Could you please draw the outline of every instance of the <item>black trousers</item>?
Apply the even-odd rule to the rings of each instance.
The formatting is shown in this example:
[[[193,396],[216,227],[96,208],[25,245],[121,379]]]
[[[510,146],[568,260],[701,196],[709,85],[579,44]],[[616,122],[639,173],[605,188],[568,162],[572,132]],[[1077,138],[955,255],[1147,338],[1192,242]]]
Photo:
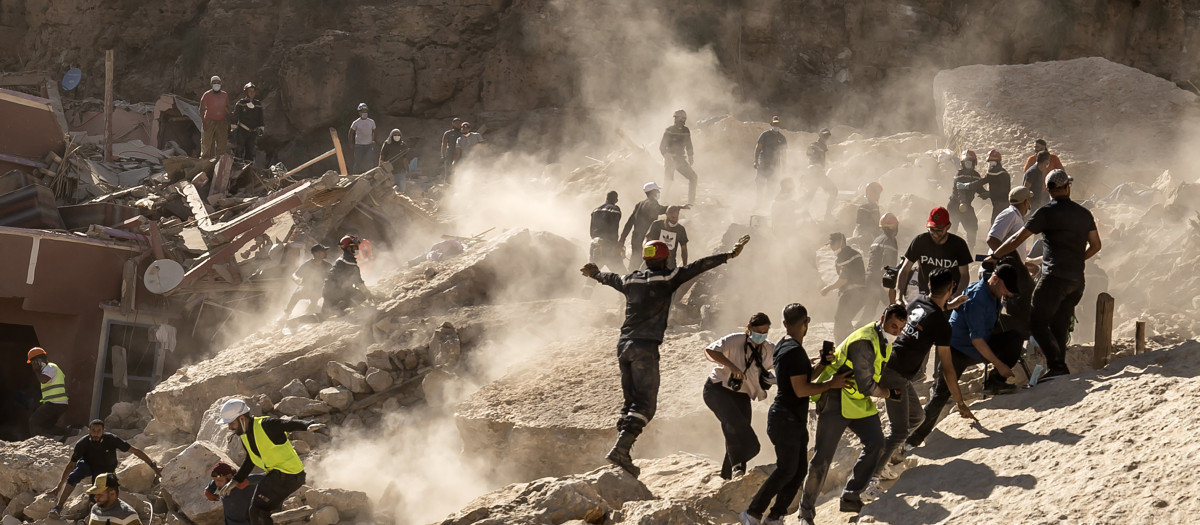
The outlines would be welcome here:
[[[940,355],[935,358],[934,383],[930,396],[923,409],[924,421],[908,438],[906,442],[914,447],[920,446],[937,424],[944,408],[951,397],[948,385],[941,371]],[[995,333],[988,340],[989,346],[998,359],[1010,367],[1014,366],[1020,358],[1020,335],[1012,331]],[[963,372],[972,365],[987,362],[951,348],[952,365],[957,376],[961,378]]]
[[[253,162],[256,154],[256,146],[257,134],[253,131],[249,131],[239,127],[233,132],[233,140],[235,156],[248,162]]]
[[[917,393],[911,380],[890,369],[886,368],[881,373],[880,385],[889,389],[898,389],[901,393],[900,400],[886,399],[885,404],[889,422],[889,429],[881,459],[873,473],[873,477],[877,477],[893,455],[900,450],[908,437],[913,432],[924,422],[925,416]]]
[[[272,514],[280,510],[284,501],[306,482],[306,474],[302,471],[297,474],[286,474],[277,470],[270,470],[264,477],[255,489],[250,509],[249,516],[252,525],[273,525]]]
[[[688,163],[685,156],[681,155],[676,155],[668,154],[664,156],[664,167],[665,185],[664,194],[668,194],[672,185],[674,173],[678,171],[688,182],[688,197],[687,204],[693,204],[695,200],[698,177],[692,166]]]
[[[774,497],[774,502],[769,515],[773,517],[781,517],[787,514],[788,508],[794,500],[804,480],[807,470],[807,452],[808,438],[806,414],[797,414],[791,409],[773,405],[767,415],[767,433],[774,447],[777,459],[776,467],[756,493],[749,506],[749,511],[756,515],[762,515]]]
[[[1046,274],[1040,279],[1033,292],[1030,329],[1033,337],[1040,347],[1046,358],[1048,371],[1055,372],[1069,372],[1065,359],[1065,354],[1071,321],[1075,308],[1082,298],[1085,286],[1084,280],[1073,281]]]
[[[801,516],[811,519],[815,516],[815,504],[844,431],[848,428],[857,436],[864,447],[853,468],[852,473],[842,493],[844,499],[858,499],[860,492],[866,488],[883,451],[885,440],[878,414],[859,419],[846,419],[841,412],[841,391],[831,391],[822,397],[816,432],[816,440],[807,478],[804,482],[800,511]]]
[[[68,404],[46,403],[40,403],[30,417],[30,431],[32,435],[50,436],[54,436],[62,432],[62,428],[58,426],[58,421],[68,408]]]
[[[624,400],[617,426],[618,431],[627,432],[633,435],[639,435],[655,414],[657,405],[657,397],[660,384],[659,355],[659,342],[644,340],[623,340],[618,343],[618,358],[621,374],[621,383]]]
[[[726,479],[731,478],[733,466],[744,464],[757,455],[761,448],[760,443],[751,425],[752,415],[751,400],[749,394],[732,391],[719,384],[706,379],[703,389],[703,400],[716,416],[720,423],[725,442],[725,453],[720,476]]]

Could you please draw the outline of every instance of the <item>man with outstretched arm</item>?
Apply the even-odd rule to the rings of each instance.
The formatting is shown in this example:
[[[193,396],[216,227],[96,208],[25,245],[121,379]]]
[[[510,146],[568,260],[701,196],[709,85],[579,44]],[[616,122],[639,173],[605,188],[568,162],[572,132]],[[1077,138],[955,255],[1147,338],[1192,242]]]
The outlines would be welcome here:
[[[621,383],[624,400],[617,426],[619,432],[617,442],[605,458],[637,477],[641,470],[633,464],[630,450],[637,438],[656,412],[658,391],[660,382],[659,351],[667,325],[669,310],[674,292],[689,280],[738,256],[749,241],[749,236],[744,236],[737,241],[731,252],[709,256],[677,268],[668,268],[669,249],[665,243],[657,240],[645,243],[642,253],[647,269],[634,271],[624,276],[609,272],[600,272],[595,263],[588,263],[581,268],[582,274],[614,289],[626,296],[626,316],[618,343],[617,355],[621,372]]]

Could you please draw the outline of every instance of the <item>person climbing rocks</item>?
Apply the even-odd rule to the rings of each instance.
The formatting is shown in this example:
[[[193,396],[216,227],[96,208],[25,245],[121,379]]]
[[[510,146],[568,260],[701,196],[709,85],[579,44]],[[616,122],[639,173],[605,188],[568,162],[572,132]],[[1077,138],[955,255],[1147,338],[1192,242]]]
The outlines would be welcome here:
[[[960,168],[954,177],[950,198],[946,207],[950,213],[951,219],[963,228],[965,232],[965,238],[968,247],[973,247],[977,238],[978,230],[978,219],[972,203],[977,195],[983,198],[988,198],[987,192],[982,189],[983,179],[975,169],[977,162],[977,157],[974,151],[964,150],[960,156]]]
[[[626,315],[618,342],[617,353],[624,401],[616,427],[619,433],[616,443],[605,458],[636,477],[641,471],[633,462],[630,451],[637,438],[656,412],[660,379],[659,362],[659,350],[667,325],[668,315],[674,292],[689,280],[738,256],[750,240],[750,236],[743,236],[736,243],[731,251],[702,258],[690,264],[673,269],[668,268],[669,249],[663,241],[646,242],[641,253],[647,269],[634,271],[624,276],[609,272],[600,272],[595,263],[587,263],[581,269],[582,275],[614,289],[626,296]]]
[[[368,107],[366,103],[360,103],[357,107],[359,118],[352,122],[348,134],[353,145],[353,165],[350,173],[359,174],[364,173],[375,166],[375,159],[373,154],[375,142],[376,122],[368,116]]]
[[[204,492],[205,497],[210,501],[218,501],[222,503],[225,525],[250,525],[249,511],[253,501],[254,492],[264,476],[263,474],[251,474],[247,476],[244,488],[239,488],[236,484],[225,497],[217,495],[226,485],[231,484],[235,471],[231,465],[222,461],[215,464],[210,473],[211,480]]]
[[[342,256],[335,262],[327,275],[323,284],[323,312],[327,315],[337,315],[354,306],[374,297],[363,281],[357,260],[361,239],[354,235],[344,235],[338,244],[342,251]]]
[[[835,264],[838,280],[820,289],[820,295],[824,296],[833,291],[838,291],[839,295],[834,324],[834,333],[837,338],[846,337],[852,330],[855,319],[864,308],[867,297],[865,266],[861,254],[848,245],[844,234],[836,232],[829,235],[827,246],[836,256]]]
[[[456,157],[457,147],[457,141],[462,135],[461,126],[464,121],[460,118],[454,117],[451,122],[451,127],[443,133],[442,137],[440,150],[443,167],[443,177],[445,182],[449,184],[452,176]]]
[[[666,243],[671,252],[671,256],[668,260],[668,268],[674,268],[679,266],[681,260],[683,265],[688,264],[688,236],[686,228],[679,222],[681,206],[668,206],[664,218],[653,222],[647,232],[645,241],[660,240]]]
[[[890,212],[882,215],[878,221],[878,226],[881,233],[874,239],[869,247],[866,270],[866,283],[867,291],[866,307],[867,311],[874,311],[896,301],[895,287],[884,284],[885,268],[897,266],[898,260],[898,218]]]
[[[57,364],[48,361],[48,353],[41,347],[33,347],[27,353],[27,362],[31,367],[41,386],[41,397],[38,406],[30,416],[29,423],[31,435],[53,437],[63,435],[63,429],[58,425],[59,419],[67,412],[69,405],[69,399],[66,387],[66,377],[61,367]]]
[[[929,295],[928,277],[936,268],[958,268],[959,278],[956,285],[956,292],[965,289],[970,281],[968,266],[973,260],[971,251],[963,239],[948,231],[951,224],[949,212],[943,206],[932,209],[927,221],[927,231],[916,236],[903,254],[903,262],[897,282],[896,296],[902,301],[906,301],[906,292],[914,265],[918,273],[918,293]]]
[[[45,492],[50,495],[58,494],[57,500],[49,515],[52,519],[58,519],[64,505],[79,482],[86,478],[90,478],[94,481],[103,474],[115,472],[118,466],[117,451],[127,452],[139,458],[153,470],[156,476],[161,476],[162,470],[147,454],[112,433],[106,432],[103,420],[93,419],[88,426],[88,435],[80,439],[73,445],[72,454],[56,487]]]
[[[942,373],[935,375],[931,394],[923,409],[924,420],[909,436],[906,441],[907,447],[918,448],[935,427],[948,400],[953,397],[961,417],[975,419],[966,406],[957,382],[966,368],[974,364],[989,363],[1006,379],[1012,376],[1011,367],[1015,365],[1020,356],[1012,353],[1000,353],[988,344],[999,315],[1001,300],[1012,295],[1018,284],[1017,269],[1009,264],[999,265],[987,278],[972,283],[967,289],[965,302],[950,313],[951,338],[949,347],[939,346],[934,368]]]
[[[655,182],[651,181],[643,185],[643,190],[647,198],[636,204],[631,214],[628,218],[618,240],[618,244],[624,245],[628,237],[630,244],[630,254],[637,253],[643,242],[652,223],[657,220],[659,216],[666,213],[668,206],[660,204],[659,200],[662,190]],[[629,263],[629,270],[633,271],[639,267],[641,262],[631,255]],[[681,209],[689,209],[691,206],[682,206]]]
[[[84,492],[93,498],[94,502],[90,509],[86,525],[141,525],[140,517],[134,508],[124,501],[119,499],[120,483],[115,473],[109,472],[95,476],[93,485]]]
[[[1036,210],[1022,229],[993,251],[985,261],[994,263],[1015,249],[1032,235],[1042,234],[1044,241],[1040,278],[1032,293],[1031,329],[1032,335],[1046,357],[1047,371],[1041,380],[1048,379],[1070,373],[1064,356],[1075,307],[1081,300],[1085,286],[1085,261],[1096,255],[1102,246],[1094,218],[1091,212],[1071,199],[1071,178],[1061,168],[1050,172],[1044,180],[1052,199],[1050,203]]]
[[[826,195],[826,206],[824,214],[825,218],[832,217],[834,207],[838,193],[838,189],[836,185],[829,177],[826,165],[826,159],[828,151],[827,143],[832,134],[828,128],[822,128],[818,133],[818,139],[810,144],[807,150],[809,165],[805,173],[801,178],[802,194],[800,199],[803,203],[816,196],[818,190],[824,191]]]
[[[889,423],[889,428],[882,454],[863,497],[877,500],[883,494],[878,484],[881,473],[895,455],[900,452],[910,433],[916,430],[924,420],[924,412],[914,385],[921,373],[931,348],[948,348],[951,340],[951,327],[946,313],[953,305],[948,305],[957,277],[955,270],[940,267],[930,275],[931,295],[920,295],[907,305],[907,316],[905,324],[892,347],[892,353],[880,377],[879,384],[887,389],[901,392],[897,399],[885,399],[885,405]],[[974,418],[964,403],[958,403],[957,407],[962,417]]]
[[[844,388],[852,372],[847,371],[832,375],[824,382],[815,382],[829,365],[834,352],[833,342],[826,342],[820,353],[819,362],[814,366],[802,344],[811,322],[807,309],[797,302],[785,306],[782,315],[786,334],[775,346],[773,357],[774,371],[778,384],[776,396],[767,416],[767,433],[775,449],[776,468],[761,485],[747,508],[739,517],[743,525],[783,525],[783,519],[800,488],[807,472],[808,423],[808,405],[811,397]],[[763,516],[770,504],[770,514]]]
[[[681,174],[688,182],[688,205],[693,204],[695,200],[698,177],[692,166],[694,162],[694,152],[689,129],[686,125],[687,113],[681,109],[674,112],[674,124],[666,128],[659,144],[659,150],[664,159],[664,171],[666,191],[670,190],[675,172]]]
[[[589,262],[595,264],[599,268],[611,271],[624,271],[625,267],[623,248],[618,236],[618,232],[622,212],[618,204],[618,193],[614,191],[609,191],[606,196],[605,202],[591,212],[590,219],[589,235],[591,239],[589,251]],[[584,296],[589,298],[596,281],[589,280],[584,287]]]
[[[992,202],[991,218],[989,224],[993,223],[998,215],[1008,206],[1006,200],[1012,187],[1012,177],[1002,165],[1003,157],[999,151],[993,149],[988,152],[987,159],[988,166],[986,175],[982,177],[982,185],[987,187],[986,192]]]
[[[199,111],[202,117],[201,149],[200,158],[207,159],[219,157],[227,152],[227,145],[229,129],[227,125],[228,115],[228,93],[222,89],[221,78],[215,75],[210,78],[211,89],[204,92],[200,99]]]
[[[800,504],[800,517],[810,522],[815,519],[815,505],[843,433],[847,428],[858,437],[863,449],[841,494],[840,507],[842,512],[859,512],[864,504],[859,494],[866,489],[883,451],[885,443],[881,423],[873,397],[899,399],[899,391],[886,389],[879,384],[883,367],[890,357],[892,349],[886,336],[898,336],[905,325],[907,313],[902,305],[888,305],[878,320],[858,329],[837,346],[830,364],[818,378],[819,382],[828,380],[836,374],[847,371],[852,371],[852,379],[847,380],[845,387],[836,392],[813,396],[818,416],[814,449]]]
[[[703,385],[702,396],[705,404],[715,415],[720,423],[725,442],[725,453],[719,474],[722,479],[728,480],[745,474],[747,462],[759,453],[760,444],[751,425],[752,415],[751,402],[765,400],[775,378],[769,374],[774,367],[772,359],[774,345],[766,339],[771,320],[762,312],[752,315],[744,330],[727,335],[710,344],[704,351],[707,359],[716,364]]]
[[[787,141],[780,127],[782,122],[778,115],[771,118],[771,128],[761,133],[756,142],[753,166],[756,170],[757,206],[762,207],[767,205],[769,195],[775,188],[776,175],[782,174],[786,177]]]
[[[312,259],[300,265],[290,278],[300,287],[291,296],[284,311],[284,319],[288,318],[298,302],[302,299],[310,300],[308,311],[317,311],[317,303],[321,300],[324,281],[332,268],[331,264],[326,261],[328,248],[318,243],[309,248]]]
[[[287,420],[283,419],[251,416],[249,406],[242,399],[230,399],[222,405],[218,419],[218,424],[227,425],[228,429],[240,438],[247,456],[229,483],[218,489],[216,494],[221,497],[230,496],[235,488],[246,489],[249,484],[248,478],[253,467],[259,467],[265,474],[254,490],[249,515],[251,525],[273,525],[271,514],[281,509],[284,501],[305,483],[306,475],[302,461],[294,449],[288,436],[288,432],[301,431],[315,432],[325,428],[325,424],[298,419]]]
[[[234,144],[234,155],[246,162],[250,163],[254,162],[257,150],[256,143],[258,138],[265,134],[265,123],[262,103],[257,97],[257,87],[251,82],[247,82],[243,87],[243,96],[235,102],[230,123],[230,130],[233,134]]]

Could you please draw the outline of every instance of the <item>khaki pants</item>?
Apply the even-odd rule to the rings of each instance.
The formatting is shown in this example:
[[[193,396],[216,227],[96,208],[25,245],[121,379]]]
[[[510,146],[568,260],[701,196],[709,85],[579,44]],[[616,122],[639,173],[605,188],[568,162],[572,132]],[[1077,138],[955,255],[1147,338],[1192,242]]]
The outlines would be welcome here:
[[[202,133],[200,158],[205,158],[218,157],[227,153],[227,142],[229,130],[229,124],[225,121],[216,121],[204,119]]]

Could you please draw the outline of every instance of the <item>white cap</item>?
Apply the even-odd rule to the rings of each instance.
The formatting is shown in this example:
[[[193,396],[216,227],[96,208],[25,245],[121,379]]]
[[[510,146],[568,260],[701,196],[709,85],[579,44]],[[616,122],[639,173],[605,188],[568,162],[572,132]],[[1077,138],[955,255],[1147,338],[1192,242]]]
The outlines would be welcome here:
[[[235,420],[241,415],[248,413],[250,410],[249,406],[242,399],[232,399],[225,402],[222,406],[220,413],[220,417],[218,421],[221,424],[228,424]]]
[[[654,181],[646,183],[643,187],[643,191],[647,193],[651,191],[662,190]]]

